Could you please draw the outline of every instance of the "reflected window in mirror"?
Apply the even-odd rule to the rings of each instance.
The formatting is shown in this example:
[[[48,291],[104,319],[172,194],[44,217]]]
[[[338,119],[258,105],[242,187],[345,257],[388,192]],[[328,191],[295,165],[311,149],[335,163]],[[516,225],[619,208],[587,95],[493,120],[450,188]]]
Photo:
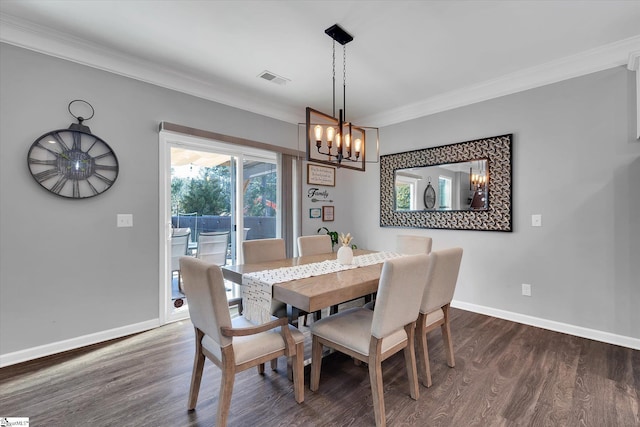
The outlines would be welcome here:
[[[395,187],[396,197],[395,201],[396,205],[396,210],[405,211],[410,211],[418,209],[418,192],[419,182],[422,178],[420,176],[406,172],[404,173],[401,171],[396,174],[395,183]]]

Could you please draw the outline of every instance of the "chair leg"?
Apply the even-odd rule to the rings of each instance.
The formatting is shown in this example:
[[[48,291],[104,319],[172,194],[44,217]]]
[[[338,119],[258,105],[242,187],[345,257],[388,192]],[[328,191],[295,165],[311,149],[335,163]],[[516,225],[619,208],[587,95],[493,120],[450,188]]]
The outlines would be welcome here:
[[[381,341],[372,336],[370,345],[368,366],[370,379],[376,427],[382,427],[386,426],[386,419],[384,403],[384,396],[381,365]]]
[[[404,355],[408,378],[411,398],[415,400],[419,399],[419,389],[417,373],[416,362],[414,347],[414,343],[415,323],[410,325],[406,325],[405,330],[408,337],[408,341],[407,345],[404,349]]]
[[[227,348],[223,348],[222,361],[222,374],[220,388],[218,408],[216,416],[216,426],[226,427],[231,401],[235,376],[235,365],[233,359],[233,354],[232,349],[229,353],[224,350]]]
[[[196,348],[189,395],[188,402],[188,410],[192,410],[195,409],[199,393],[205,360],[205,357],[201,350],[201,340],[204,334],[203,332],[195,328],[196,338],[195,340],[196,344]]]
[[[444,314],[444,322],[441,326],[442,335],[446,352],[447,352],[447,361],[449,367],[455,367],[455,361],[450,328],[449,308],[449,304],[442,307]]]
[[[263,375],[265,370],[265,365],[263,362],[261,365],[260,363],[257,367],[258,374]]]
[[[428,352],[427,340],[425,326],[426,318],[425,314],[420,313],[417,321],[416,336],[415,340],[418,348],[418,371],[422,383],[425,387],[429,387],[432,385]]]
[[[294,394],[297,403],[302,403],[304,400],[304,342],[296,343],[296,354],[293,358],[293,366],[292,368],[293,372]]]
[[[278,363],[278,359],[276,358],[275,358],[270,361],[271,369],[275,371],[276,370],[277,370]]]
[[[317,391],[319,387],[320,372],[321,368],[322,358],[322,344],[320,343],[318,338],[314,335],[312,338],[312,361],[311,365],[310,386],[311,391]]]

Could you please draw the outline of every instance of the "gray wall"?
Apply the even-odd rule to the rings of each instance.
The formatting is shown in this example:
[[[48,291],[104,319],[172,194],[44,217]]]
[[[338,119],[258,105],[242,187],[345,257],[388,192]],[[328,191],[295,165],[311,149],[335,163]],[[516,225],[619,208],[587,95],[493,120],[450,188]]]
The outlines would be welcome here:
[[[524,320],[559,322],[579,330],[583,328],[623,337],[640,338],[640,189],[640,142],[635,139],[635,85],[633,73],[621,67],[387,127],[381,130],[381,150],[384,154],[459,142],[508,133],[514,133],[513,182],[513,233],[410,229],[379,228],[379,202],[377,192],[353,191],[353,206],[367,206],[371,214],[351,223],[350,230],[362,245],[374,249],[389,248],[396,234],[410,232],[432,236],[434,250],[455,246],[462,246],[465,252],[455,299],[458,303],[475,306],[487,312],[503,310]],[[379,179],[379,167],[372,165],[365,174],[352,174],[351,185],[366,189]],[[543,228],[531,228],[531,214],[543,214]],[[532,284],[532,297],[521,296],[522,283]]]
[[[158,319],[158,123],[166,121],[297,149],[296,126],[0,43],[0,355]],[[640,284],[640,144],[634,140],[634,76],[619,68],[380,129],[382,154],[463,141],[514,132],[514,233],[379,228],[379,164],[369,163],[365,173],[337,170],[335,187],[329,188],[337,219],[332,224],[308,219],[309,202],[303,202],[304,234],[313,234],[320,225],[353,234],[359,247],[388,249],[397,233],[414,232],[434,237],[434,250],[459,245],[466,250],[455,300],[468,304],[516,313],[627,337],[640,338]],[[26,168],[26,154],[33,140],[49,130],[67,127],[73,121],[66,109],[69,101],[80,98],[92,102],[97,114],[87,125],[113,147],[120,159],[120,175],[114,187],[99,197],[75,202],[48,194],[33,181]],[[134,228],[115,228],[116,213],[133,213]],[[543,213],[543,228],[530,228],[530,214]],[[533,285],[533,297],[526,298],[520,295],[521,282]]]
[[[7,45],[0,44],[0,344],[0,354],[5,354],[152,320],[159,317],[158,127],[161,120],[291,148],[297,148],[297,126],[285,123],[123,77]],[[28,149],[34,140],[48,131],[68,127],[74,120],[67,111],[68,102],[80,98],[91,103],[96,111],[95,118],[85,123],[114,149],[120,161],[120,174],[114,186],[101,196],[84,200],[69,200],[52,195],[39,186],[29,174],[26,163]],[[116,213],[133,213],[134,228],[116,228]]]

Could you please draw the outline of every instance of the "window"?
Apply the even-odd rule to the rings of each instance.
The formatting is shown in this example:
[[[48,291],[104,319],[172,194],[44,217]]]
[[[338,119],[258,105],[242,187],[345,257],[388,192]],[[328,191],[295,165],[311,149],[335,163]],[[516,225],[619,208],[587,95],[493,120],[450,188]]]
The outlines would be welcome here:
[[[439,209],[451,209],[452,203],[452,179],[448,177],[444,176],[439,176]]]
[[[396,196],[396,210],[417,210],[417,179],[399,175],[396,178],[395,186]]]

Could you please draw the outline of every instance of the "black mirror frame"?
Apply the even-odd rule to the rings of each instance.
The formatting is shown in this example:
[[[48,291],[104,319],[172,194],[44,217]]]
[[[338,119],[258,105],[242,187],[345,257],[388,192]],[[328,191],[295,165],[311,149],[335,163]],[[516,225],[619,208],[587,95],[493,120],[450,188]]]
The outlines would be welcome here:
[[[498,136],[441,146],[380,156],[380,227],[399,227],[512,232],[512,144],[513,134]],[[431,210],[415,211],[395,211],[395,170],[467,161],[486,157],[488,166],[488,210],[454,211],[435,211]]]

